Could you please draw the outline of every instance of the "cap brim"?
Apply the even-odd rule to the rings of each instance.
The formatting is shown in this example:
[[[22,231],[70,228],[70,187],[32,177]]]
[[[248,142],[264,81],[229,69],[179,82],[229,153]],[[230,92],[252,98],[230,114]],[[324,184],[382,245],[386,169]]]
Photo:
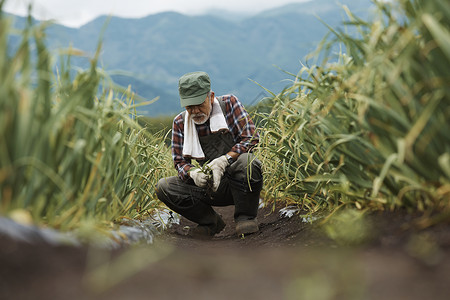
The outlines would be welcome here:
[[[205,93],[205,94],[194,97],[186,98],[180,98],[180,102],[182,107],[184,107],[194,105],[199,105],[203,103],[205,101],[208,94],[209,93]]]

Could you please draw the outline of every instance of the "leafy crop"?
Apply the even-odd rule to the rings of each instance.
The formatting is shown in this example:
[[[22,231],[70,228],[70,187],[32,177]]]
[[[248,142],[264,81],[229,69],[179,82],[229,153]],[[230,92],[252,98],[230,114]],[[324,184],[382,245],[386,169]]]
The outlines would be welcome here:
[[[46,25],[33,26],[30,18],[25,29],[18,31],[11,28],[9,19],[2,16],[0,20],[0,214],[7,214],[16,208],[29,211],[35,222],[63,229],[77,228],[82,221],[93,220],[95,224],[109,224],[120,216],[138,217],[159,204],[153,192],[158,178],[169,175],[165,162],[170,160],[170,153],[164,143],[164,136],[150,134],[135,121],[135,109],[139,104],[135,104],[132,93],[115,93],[108,85],[107,76],[97,66],[101,44],[90,63],[90,69],[75,72],[70,65],[70,55],[84,55],[81,51],[69,48],[61,56],[59,64],[55,64],[45,44],[44,30]],[[14,33],[21,41],[15,49],[9,44]]]
[[[330,28],[330,37],[325,38],[314,57],[323,57],[322,63],[312,66],[304,66],[294,78],[291,86],[270,99],[271,112],[264,115],[265,131],[262,147],[266,170],[266,194],[274,198],[282,198],[299,203],[312,210],[324,207],[336,208],[344,205],[381,208],[408,207],[421,210],[441,211],[448,219],[450,188],[450,3],[443,1],[402,0],[393,3],[385,2],[376,2],[378,9],[373,21],[360,20],[347,10],[349,19],[344,30]]]

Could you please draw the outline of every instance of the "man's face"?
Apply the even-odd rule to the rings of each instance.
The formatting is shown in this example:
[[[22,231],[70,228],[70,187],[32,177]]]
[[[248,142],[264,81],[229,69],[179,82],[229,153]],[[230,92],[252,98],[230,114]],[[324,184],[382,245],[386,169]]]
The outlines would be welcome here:
[[[190,113],[189,114],[192,118],[195,124],[199,125],[204,123],[208,120],[212,110],[212,104],[214,100],[214,92],[211,92],[206,98],[204,102],[200,105],[196,105],[186,106],[186,110]]]

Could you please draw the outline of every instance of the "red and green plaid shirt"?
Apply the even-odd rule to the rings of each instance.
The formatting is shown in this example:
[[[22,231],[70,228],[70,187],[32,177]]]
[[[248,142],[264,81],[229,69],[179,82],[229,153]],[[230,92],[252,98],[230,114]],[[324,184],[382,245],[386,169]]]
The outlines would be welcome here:
[[[259,142],[259,137],[254,124],[241,102],[233,95],[222,96],[222,101],[224,101],[226,110],[225,117],[228,127],[233,137],[235,145],[229,150],[240,154],[250,152],[255,145]],[[183,113],[180,113],[174,118],[172,130],[172,155],[175,168],[178,172],[179,177],[184,180],[188,179],[188,170],[194,166],[191,163],[191,159],[183,157],[184,128]],[[200,125],[195,125],[198,133],[198,137],[210,135],[209,119],[208,121]]]

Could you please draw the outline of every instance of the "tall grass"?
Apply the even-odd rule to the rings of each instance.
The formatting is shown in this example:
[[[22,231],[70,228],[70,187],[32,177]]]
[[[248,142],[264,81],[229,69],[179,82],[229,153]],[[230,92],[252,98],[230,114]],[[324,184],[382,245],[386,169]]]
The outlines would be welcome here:
[[[343,206],[370,207],[380,208],[409,207],[420,210],[445,211],[445,218],[450,217],[450,42],[450,3],[444,1],[403,0],[391,3],[377,2],[377,13],[372,22],[359,19],[346,9],[349,19],[344,30],[330,28],[331,37],[324,40],[314,58],[323,57],[323,62],[310,67],[304,66],[294,78],[292,85],[271,99],[272,111],[264,116],[266,124],[262,147],[267,173],[271,175],[266,177],[266,195],[275,198],[284,198],[299,203],[312,210],[326,207],[335,208]]]
[[[6,214],[15,209],[28,210],[36,223],[63,229],[77,228],[83,221],[92,220],[97,224],[108,224],[121,216],[136,217],[158,204],[153,191],[158,178],[169,175],[165,167],[170,159],[170,153],[164,143],[164,137],[150,134],[135,121],[135,104],[131,93],[116,93],[108,88],[105,74],[96,66],[100,48],[90,62],[90,69],[74,72],[70,64],[70,56],[81,54],[78,50],[68,49],[57,65],[45,45],[45,24],[33,26],[30,18],[25,29],[19,31],[11,29],[11,20],[1,16],[0,21],[0,214]],[[9,43],[12,32],[16,32],[21,39],[20,45],[14,51]]]

